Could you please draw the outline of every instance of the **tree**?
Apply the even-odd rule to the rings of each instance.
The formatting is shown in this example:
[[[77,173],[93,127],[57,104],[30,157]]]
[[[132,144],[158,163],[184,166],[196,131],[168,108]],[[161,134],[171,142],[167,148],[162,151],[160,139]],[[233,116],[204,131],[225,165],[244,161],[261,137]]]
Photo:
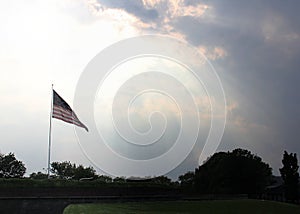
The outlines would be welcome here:
[[[24,164],[20,161],[16,159],[14,153],[10,153],[6,155],[0,154],[0,178],[19,178],[23,177],[26,171],[26,168]]]
[[[226,173],[229,174],[228,167],[229,164],[227,163],[229,158],[229,153],[221,152],[215,154],[211,157],[202,165],[195,169],[195,176],[194,180],[195,188],[196,191],[202,193],[230,193],[229,184],[229,179]]]
[[[236,149],[231,152],[220,152],[215,154],[211,157],[202,165],[198,167],[195,171],[195,187],[198,192],[205,193],[231,193],[235,194],[240,193],[255,194],[263,192],[266,186],[270,184],[271,181],[272,171],[268,164],[264,163],[261,158],[251,153],[250,151],[242,149]]]
[[[59,162],[52,162],[51,165],[51,172],[58,176],[58,178],[63,179],[72,179],[74,176],[74,170],[76,166],[73,164],[69,163],[71,162],[65,161],[61,163]]]
[[[180,183],[180,185],[185,192],[192,192],[194,191],[195,181],[195,173],[191,171],[188,172],[184,174],[179,176],[178,179]]]
[[[162,184],[170,185],[172,182],[172,180],[166,176],[156,176],[158,177],[154,177],[151,179],[153,183]]]
[[[190,171],[188,172],[183,175],[179,176],[179,178],[178,178],[180,182],[181,186],[186,187],[190,187],[194,185],[195,173]]]
[[[113,180],[114,183],[126,183],[126,178],[124,177],[115,177]]]
[[[96,171],[91,167],[84,167],[81,165],[77,166],[79,167],[75,167],[74,171],[74,175],[73,179],[77,180],[84,179],[91,179],[95,178],[96,174]]]
[[[96,175],[96,171],[91,167],[84,167],[81,165],[77,166],[68,161],[63,161],[65,162],[55,162],[51,163],[51,172],[58,176],[58,178],[63,179],[73,179],[78,180],[86,178],[86,179],[89,178],[91,179],[95,177]]]
[[[47,179],[48,177],[48,175],[44,173],[40,172],[34,173],[36,172],[32,173],[31,173],[29,177],[29,178],[34,179]]]
[[[288,154],[285,150],[284,153],[282,161],[283,166],[280,170],[281,176],[284,182],[285,190],[285,196],[288,201],[296,201],[298,198],[298,191],[299,175],[298,170],[299,168],[296,154],[294,153],[295,154],[292,153]]]
[[[102,175],[98,176],[97,180],[104,183],[112,183],[113,179],[109,176],[105,175]]]

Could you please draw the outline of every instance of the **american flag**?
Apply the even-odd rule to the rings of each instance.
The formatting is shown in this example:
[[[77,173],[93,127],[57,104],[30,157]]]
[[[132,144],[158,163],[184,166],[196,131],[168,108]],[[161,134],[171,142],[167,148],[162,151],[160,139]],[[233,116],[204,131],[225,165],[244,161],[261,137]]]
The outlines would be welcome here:
[[[85,129],[87,132],[88,130],[88,129],[78,118],[75,113],[63,98],[54,90],[53,91],[53,106],[52,117],[63,121],[69,123],[74,124]]]

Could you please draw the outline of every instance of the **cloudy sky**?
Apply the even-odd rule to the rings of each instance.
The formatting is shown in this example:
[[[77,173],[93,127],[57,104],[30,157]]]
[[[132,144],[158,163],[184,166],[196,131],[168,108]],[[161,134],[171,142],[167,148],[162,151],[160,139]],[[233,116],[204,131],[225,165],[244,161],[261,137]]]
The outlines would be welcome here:
[[[239,147],[247,149],[260,156],[273,168],[274,174],[278,174],[282,156],[284,150],[300,154],[299,133],[300,110],[300,87],[298,83],[300,79],[300,17],[298,11],[300,4],[297,0],[286,1],[274,0],[257,1],[189,0],[64,0],[45,1],[27,0],[0,1],[0,69],[1,73],[0,88],[1,103],[0,108],[1,116],[0,153],[14,152],[19,160],[24,161],[28,172],[43,171],[47,166],[48,131],[51,94],[51,82],[62,97],[72,105],[78,80],[84,69],[91,59],[103,49],[121,40],[146,34],[165,35],[178,39],[189,44],[209,59],[219,76],[225,92],[227,105],[227,121],[224,135],[218,149],[225,151]],[[82,153],[72,126],[53,119],[53,134],[52,161],[69,160],[78,164],[91,165],[90,160]],[[195,150],[181,165],[167,175],[174,177],[196,167],[198,163],[199,151]]]

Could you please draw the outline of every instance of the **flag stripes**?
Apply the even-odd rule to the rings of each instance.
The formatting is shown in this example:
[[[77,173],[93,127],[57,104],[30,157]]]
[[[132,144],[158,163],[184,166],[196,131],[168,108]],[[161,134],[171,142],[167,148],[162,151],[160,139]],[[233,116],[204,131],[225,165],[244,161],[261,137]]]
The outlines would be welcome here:
[[[67,102],[62,99],[54,89],[53,92],[53,101],[52,118],[55,118],[63,121],[69,123],[76,125],[83,128],[87,131],[88,131],[88,128],[80,121],[75,113],[67,103]]]
[[[78,126],[82,126],[82,123],[76,122],[78,121],[74,120],[74,118],[70,113],[70,112],[65,111],[62,107],[54,106],[53,109],[53,118],[60,119],[66,122],[74,124]]]

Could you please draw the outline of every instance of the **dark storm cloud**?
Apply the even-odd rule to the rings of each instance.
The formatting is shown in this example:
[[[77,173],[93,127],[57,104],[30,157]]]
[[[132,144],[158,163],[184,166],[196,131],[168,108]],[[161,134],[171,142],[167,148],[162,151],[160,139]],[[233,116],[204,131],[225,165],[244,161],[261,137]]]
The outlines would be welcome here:
[[[178,31],[185,35],[188,41],[194,45],[215,46],[222,46],[229,53],[226,60],[213,63],[219,68],[221,77],[226,80],[229,76],[233,76],[233,86],[229,82],[223,83],[229,87],[233,87],[233,93],[237,94],[240,98],[240,109],[233,113],[241,115],[251,122],[271,127],[276,137],[275,141],[265,145],[265,149],[274,144],[280,145],[282,150],[286,149],[296,152],[300,152],[300,146],[298,143],[300,135],[298,130],[300,118],[300,83],[300,74],[299,70],[300,64],[300,18],[297,8],[300,8],[300,1],[275,1],[203,1],[212,6],[211,15],[207,18],[196,19],[193,17],[179,17],[172,23]],[[192,5],[195,1],[190,0],[188,3]],[[280,155],[281,151],[274,151]],[[265,150],[266,154],[271,151]],[[263,139],[255,139],[259,141]]]
[[[244,118],[248,123],[257,125],[256,127],[268,127],[271,131],[266,135],[256,135],[253,131],[253,146],[261,150],[261,154],[271,161],[278,168],[279,161],[274,159],[277,155],[279,160],[284,149],[300,153],[300,146],[298,142],[300,137],[299,127],[300,115],[300,71],[300,17],[299,13],[300,1],[294,0],[283,1],[279,0],[257,0],[247,1],[233,0],[229,1],[217,0],[185,0],[183,6],[196,6],[200,3],[211,7],[202,15],[198,16],[178,15],[171,17],[168,8],[169,1],[161,2],[153,8],[147,8],[142,1],[128,0],[130,1],[116,0],[112,1],[106,0],[97,0],[106,7],[122,9],[138,18],[144,22],[155,22],[157,26],[156,32],[161,32],[161,28],[166,24],[171,27],[173,32],[177,32],[185,36],[186,40],[194,46],[214,47],[219,46],[225,49],[227,53],[226,60],[217,60],[212,62],[221,78],[225,88],[225,92],[229,99],[236,99],[238,103],[238,109],[234,109],[229,116],[229,121],[239,117]],[[243,138],[235,137],[236,132],[228,130],[220,147],[226,150],[226,145],[234,145],[233,147],[242,147]],[[170,21],[166,23],[161,21],[165,18]],[[273,147],[277,150],[269,154]]]
[[[214,66],[217,67],[225,88],[228,97],[235,96],[239,103],[239,108],[232,111],[229,120],[234,120],[240,117],[244,118],[247,123],[257,125],[254,132],[249,131],[253,138],[253,145],[243,145],[243,137],[235,137],[236,132],[228,130],[225,134],[220,148],[225,150],[231,147],[247,147],[255,152],[259,151],[266,160],[270,161],[274,168],[278,168],[280,156],[284,149],[295,151],[300,151],[300,147],[296,143],[300,136],[297,125],[300,120],[300,101],[298,81],[300,80],[299,64],[300,48],[299,36],[300,22],[298,13],[299,3],[295,1],[282,2],[281,1],[202,1],[201,3],[208,4],[212,8],[203,16],[198,17],[188,16],[179,16],[170,19],[169,25],[173,27],[173,30],[186,36],[187,41],[196,46],[206,46],[210,47],[219,46],[223,47],[228,53],[227,59],[213,62]],[[126,2],[120,1],[99,1],[107,7],[123,9],[139,18],[144,22],[154,21],[157,23],[163,17],[167,17],[168,13],[162,13],[162,7],[167,4],[159,4],[160,8],[146,9],[141,1],[130,1]],[[271,132],[265,135],[255,133],[261,127],[269,127]],[[191,6],[196,6],[200,1],[188,0],[184,5]],[[277,150],[270,155],[270,148],[277,148]]]
[[[148,9],[144,6],[142,1],[138,0],[98,0],[99,3],[109,8],[115,8],[122,9],[129,13],[134,15],[140,19],[144,22],[148,22],[155,21],[158,17],[158,12],[154,9]]]

